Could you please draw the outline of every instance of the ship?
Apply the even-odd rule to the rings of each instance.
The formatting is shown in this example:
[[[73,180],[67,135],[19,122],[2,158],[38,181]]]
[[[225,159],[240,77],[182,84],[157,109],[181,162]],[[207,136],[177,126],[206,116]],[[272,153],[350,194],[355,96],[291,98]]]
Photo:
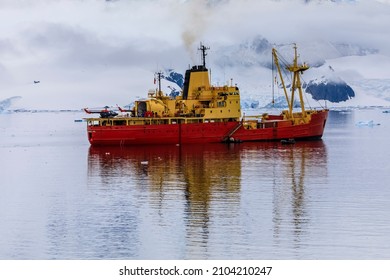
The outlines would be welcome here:
[[[328,115],[328,109],[305,109],[301,80],[301,74],[310,68],[306,63],[298,64],[297,46],[294,44],[294,56],[293,61],[282,68],[277,50],[273,47],[272,52],[273,60],[287,104],[286,108],[277,114],[265,113],[253,116],[245,116],[241,108],[239,87],[231,83],[220,86],[211,85],[209,71],[206,65],[206,58],[208,47],[201,44],[199,49],[201,53],[201,64],[190,67],[185,73],[183,87],[179,95],[174,98],[163,93],[161,89],[161,72],[157,73],[158,86],[155,90],[149,91],[146,99],[136,100],[133,107],[128,109],[118,108],[119,114],[106,107],[101,110],[94,110],[84,109],[86,113],[92,114],[96,113],[100,116],[86,118],[88,141],[93,146],[113,145],[119,146],[144,145],[222,143],[257,141],[287,141],[292,143],[296,141],[322,139]],[[282,73],[286,69],[292,76],[291,85],[286,86]],[[299,98],[300,109],[296,111],[295,100],[297,94]]]

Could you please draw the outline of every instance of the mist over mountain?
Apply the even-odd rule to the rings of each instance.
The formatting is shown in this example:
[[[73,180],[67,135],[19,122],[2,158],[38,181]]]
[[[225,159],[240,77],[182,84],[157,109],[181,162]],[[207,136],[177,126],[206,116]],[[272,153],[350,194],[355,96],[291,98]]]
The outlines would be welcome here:
[[[291,43],[274,45],[261,35],[256,35],[255,37],[242,43],[232,46],[221,47],[218,51],[219,55],[215,62],[219,66],[224,67],[228,66],[232,67],[247,66],[260,66],[272,69],[272,48],[277,48],[279,52],[287,54],[291,52]],[[379,53],[378,49],[361,46],[357,44],[320,41],[312,41],[299,46],[300,51],[303,55],[304,53],[305,61],[313,67],[319,67],[325,64],[326,59],[332,59],[347,56],[362,56]]]

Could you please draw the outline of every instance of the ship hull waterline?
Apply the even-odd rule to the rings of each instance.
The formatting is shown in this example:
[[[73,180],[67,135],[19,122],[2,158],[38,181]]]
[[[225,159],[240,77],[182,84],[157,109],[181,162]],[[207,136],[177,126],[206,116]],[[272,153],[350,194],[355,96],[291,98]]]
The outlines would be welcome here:
[[[294,125],[287,121],[283,122],[268,122],[268,127],[249,129],[239,121],[196,123],[158,124],[114,126],[98,126],[88,125],[87,130],[89,143],[93,146],[103,146],[107,145],[114,146],[149,145],[174,144],[198,144],[209,143],[263,141],[276,141],[286,139],[304,140],[319,139],[322,137],[328,115],[328,110],[322,110],[312,115],[309,123],[296,124]]]

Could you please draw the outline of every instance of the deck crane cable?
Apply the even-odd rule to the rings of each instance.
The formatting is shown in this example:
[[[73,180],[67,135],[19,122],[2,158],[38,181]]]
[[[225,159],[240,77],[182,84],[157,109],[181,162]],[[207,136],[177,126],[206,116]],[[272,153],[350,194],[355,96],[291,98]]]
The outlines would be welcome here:
[[[312,107],[310,103],[308,98],[306,89],[305,88],[304,94],[306,101],[306,103],[311,110],[312,108]],[[305,86],[305,84],[307,85],[306,81],[304,79],[302,74],[300,78]]]
[[[304,95],[306,100],[306,104],[308,104],[308,106],[311,110],[312,108],[312,107],[310,103],[307,95],[308,91],[307,90],[307,85],[306,87],[306,88],[304,92]],[[303,77],[302,75],[301,78],[302,81],[304,85],[305,83],[306,85],[308,84]],[[324,109],[324,108],[321,103],[317,100],[316,100],[320,107]]]
[[[282,69],[284,74],[287,78],[291,85],[292,81],[292,80],[286,69],[286,68],[290,63],[284,58],[279,54],[278,57],[281,62],[281,65],[283,65]],[[309,89],[309,91],[308,92],[307,87],[304,92],[305,94],[305,98],[308,105],[311,110],[312,108],[309,102],[307,94],[308,93],[312,94]],[[325,109],[323,105],[318,101],[320,100],[316,100],[320,107],[324,109]],[[307,83],[301,75],[301,79],[303,83],[307,85]],[[295,102],[295,100],[292,101]]]
[[[281,97],[279,84],[277,71],[275,67],[275,62],[273,54],[271,54],[271,58],[272,62],[271,64],[272,70],[272,107],[275,108],[275,86],[276,84],[277,91],[276,95],[279,99],[280,95]]]
[[[278,53],[278,57],[281,67],[282,65],[281,69],[285,78],[290,84],[291,86],[292,82],[292,73],[291,73],[287,70],[288,66],[292,63],[289,62],[282,56]],[[294,103],[293,104],[295,103],[295,100],[290,100]],[[294,105],[292,106],[294,107]]]
[[[310,89],[306,88],[308,87],[306,85],[305,93],[306,100],[308,103],[307,95],[306,93],[310,93],[313,97],[313,94]],[[321,104],[319,100],[316,100],[319,106],[323,109],[325,109],[325,107]],[[304,83],[304,84],[308,85],[308,83],[302,78],[301,78]],[[311,108],[310,104],[308,102],[309,106]]]

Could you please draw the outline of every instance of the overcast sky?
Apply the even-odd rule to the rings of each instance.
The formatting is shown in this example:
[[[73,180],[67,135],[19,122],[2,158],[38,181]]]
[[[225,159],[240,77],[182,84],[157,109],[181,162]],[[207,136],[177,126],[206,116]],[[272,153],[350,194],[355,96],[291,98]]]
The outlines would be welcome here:
[[[274,1],[268,0],[224,0],[211,2],[200,0],[121,0],[117,1],[89,0],[0,0],[0,100],[13,96],[23,96],[17,101],[21,107],[34,108],[79,108],[109,104],[127,104],[136,96],[145,96],[148,89],[153,87],[153,72],[170,67],[183,72],[189,64],[197,63],[196,50],[201,40],[215,50],[221,46],[238,44],[257,35],[262,35],[273,43],[304,42],[313,40],[351,43],[378,49],[380,53],[390,56],[390,5],[385,0],[377,1],[360,0],[355,3],[313,3],[305,6],[301,0]],[[40,84],[34,84],[33,80],[39,80]]]

